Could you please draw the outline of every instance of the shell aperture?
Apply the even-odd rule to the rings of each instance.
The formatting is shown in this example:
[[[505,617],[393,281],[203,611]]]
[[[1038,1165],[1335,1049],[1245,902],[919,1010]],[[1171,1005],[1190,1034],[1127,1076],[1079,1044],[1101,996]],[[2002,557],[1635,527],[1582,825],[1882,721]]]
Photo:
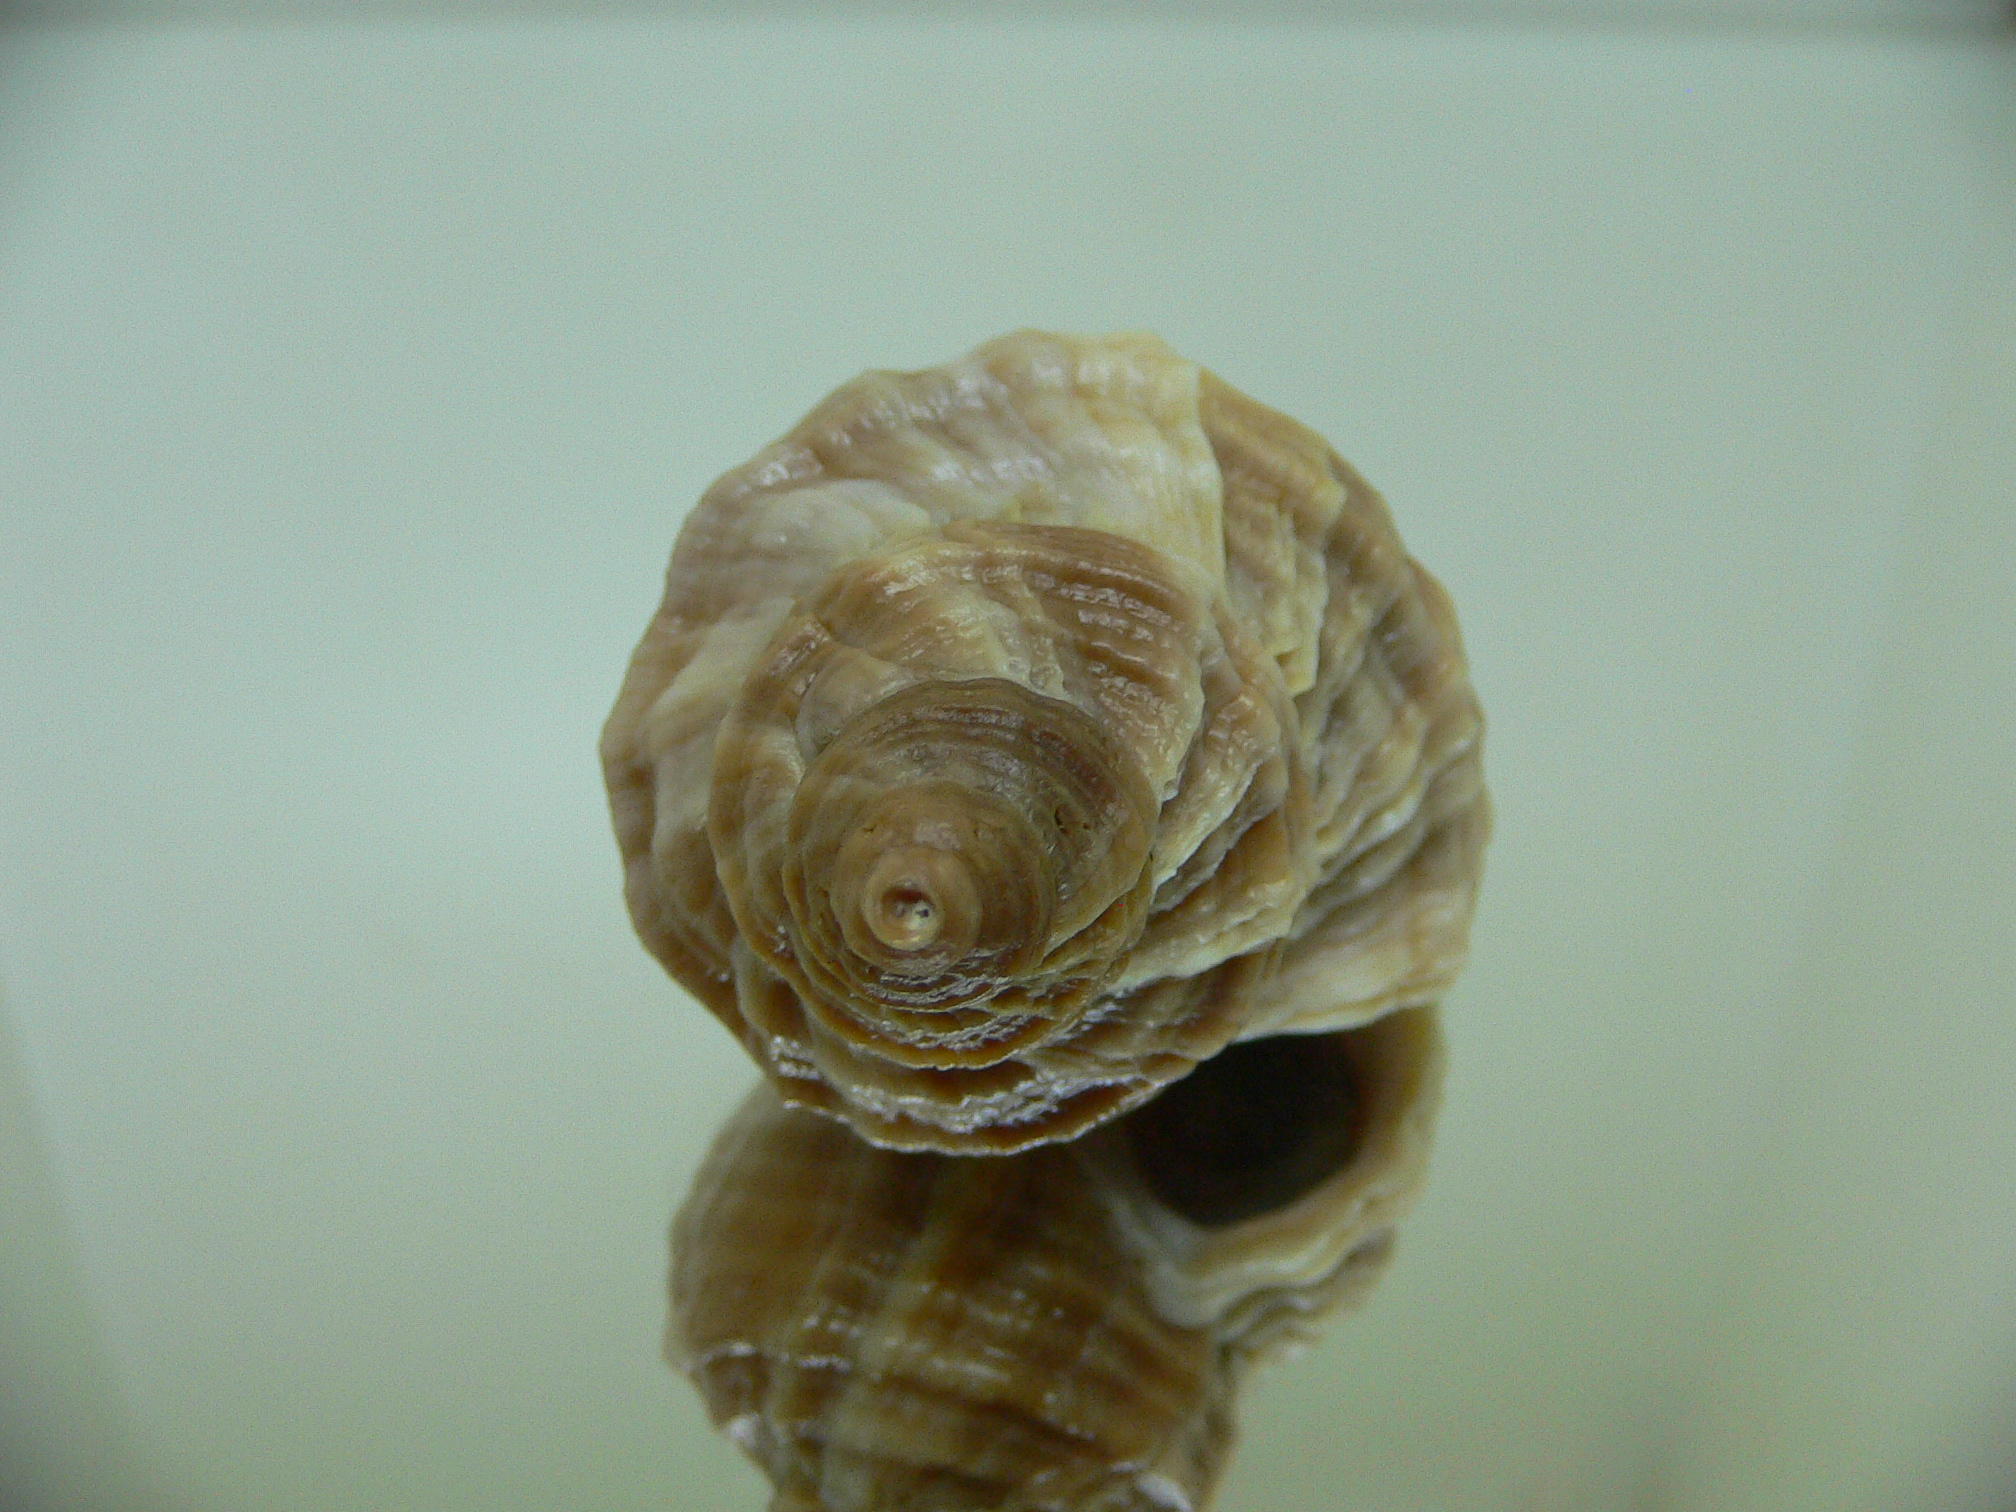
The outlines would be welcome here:
[[[1325,1315],[1359,1301],[1391,1258],[1393,1225],[1418,1190],[1439,1085],[1440,1045],[1433,1009],[1417,1009],[1292,1045],[1271,1038],[1236,1048],[1084,1141],[999,1158],[898,1152],[867,1145],[836,1121],[786,1107],[760,1084],[718,1136],[674,1224],[668,1358],[694,1380],[712,1417],[774,1483],[773,1512],[1203,1512],[1231,1451],[1237,1389],[1250,1366],[1308,1339]],[[1234,1210],[1199,1211],[1187,1200],[1199,1158],[1223,1176],[1238,1168],[1250,1193]],[[1204,1125],[1155,1111],[1184,1088],[1216,1110]]]

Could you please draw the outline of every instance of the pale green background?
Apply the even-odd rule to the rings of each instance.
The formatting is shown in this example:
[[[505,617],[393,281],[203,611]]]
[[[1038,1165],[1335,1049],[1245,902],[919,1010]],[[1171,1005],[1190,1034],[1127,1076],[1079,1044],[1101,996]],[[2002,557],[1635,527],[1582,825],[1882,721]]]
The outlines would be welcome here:
[[[1491,723],[1486,760],[1500,815],[1470,973],[1449,1005],[1453,1067],[1432,1186],[1371,1308],[1253,1389],[1221,1512],[1912,1508],[2004,1512],[2016,1499],[2016,85],[2007,39],[1926,29],[1278,21],[1262,24],[680,18],[327,21],[13,27],[0,35],[0,1504],[194,1512],[760,1508],[759,1482],[657,1358],[666,1220],[702,1148],[754,1072],[632,940],[592,748],[688,501],[857,369],[937,362],[1008,328],[1145,329],[1321,430],[1388,494],[1409,544],[1454,591]]]

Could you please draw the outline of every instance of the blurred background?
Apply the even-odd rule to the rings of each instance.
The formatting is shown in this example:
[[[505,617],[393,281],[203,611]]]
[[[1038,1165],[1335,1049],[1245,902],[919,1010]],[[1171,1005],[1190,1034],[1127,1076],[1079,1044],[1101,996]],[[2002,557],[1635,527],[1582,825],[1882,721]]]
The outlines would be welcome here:
[[[1251,1389],[1220,1512],[1701,1512],[2016,1508],[2016,62],[2004,5],[1941,0],[1558,4],[978,4],[952,20],[927,8],[49,0],[0,12],[0,1505],[147,1512],[760,1508],[763,1486],[658,1357],[667,1220],[711,1134],[756,1073],[635,944],[623,908],[594,745],[689,501],[859,369],[932,365],[1009,328],[1143,329],[1323,433],[1387,495],[1408,545],[1453,591],[1491,725],[1485,761],[1499,813],[1469,973],[1447,1007],[1452,1069],[1430,1189],[1371,1305]]]

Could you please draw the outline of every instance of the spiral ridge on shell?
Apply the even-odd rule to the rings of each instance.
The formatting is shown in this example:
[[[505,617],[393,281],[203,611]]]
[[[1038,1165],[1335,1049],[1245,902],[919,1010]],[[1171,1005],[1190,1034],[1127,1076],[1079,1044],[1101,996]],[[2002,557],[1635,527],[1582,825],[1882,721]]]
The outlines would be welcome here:
[[[630,912],[642,939],[673,976],[733,1031],[789,1104],[828,1112],[886,1148],[1001,1154],[1075,1138],[1136,1106],[1238,1040],[1346,1029],[1439,997],[1462,963],[1490,812],[1479,768],[1482,724],[1447,595],[1404,551],[1381,498],[1312,431],[1244,396],[1147,335],[1087,339],[1022,331],[937,369],[864,375],[833,393],[790,433],[709,488],[678,535],[661,604],[634,655],[602,745]]]

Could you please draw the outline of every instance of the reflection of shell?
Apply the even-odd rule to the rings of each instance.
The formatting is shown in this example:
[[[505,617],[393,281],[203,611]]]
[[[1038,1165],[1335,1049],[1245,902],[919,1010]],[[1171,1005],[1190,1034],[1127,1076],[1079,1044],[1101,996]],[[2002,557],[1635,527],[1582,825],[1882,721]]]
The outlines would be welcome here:
[[[1247,1364],[1305,1336],[1321,1313],[1359,1299],[1390,1256],[1393,1225],[1419,1186],[1439,1081],[1440,1049],[1432,1008],[1312,1039],[1261,1040],[1229,1050],[1146,1107],[1082,1142],[997,1160],[900,1153],[865,1145],[839,1124],[785,1107],[760,1086],[716,1141],[675,1224],[668,1356],[695,1380],[712,1416],[778,1487],[772,1512],[1178,1512],[1205,1506],[1231,1443],[1233,1394]]]
[[[1141,336],[1088,341],[1023,332],[938,370],[864,376],[833,394],[788,436],[712,486],[680,533],[662,605],[638,649],[604,737],[604,759],[634,922],[659,960],[735,1031],[791,1102],[838,1112],[869,1140],[896,1147],[999,1152],[1071,1137],[1131,1106],[1240,1037],[1346,1027],[1437,996],[1461,964],[1488,817],[1479,768],[1480,721],[1446,595],[1404,552],[1377,495],[1316,436]]]

